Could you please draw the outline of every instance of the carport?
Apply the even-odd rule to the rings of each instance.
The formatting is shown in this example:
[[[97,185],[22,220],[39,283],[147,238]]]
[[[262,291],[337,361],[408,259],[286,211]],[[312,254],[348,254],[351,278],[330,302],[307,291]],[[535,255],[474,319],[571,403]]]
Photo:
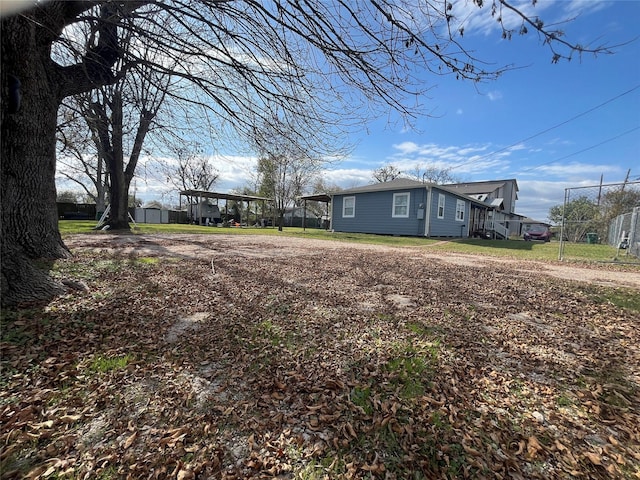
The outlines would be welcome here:
[[[220,200],[225,200],[225,217],[228,218],[228,201],[245,202],[247,203],[247,213],[246,224],[250,225],[250,206],[252,202],[260,203],[262,208],[262,217],[265,218],[264,214],[266,202],[271,202],[272,204],[274,200],[264,197],[248,195],[213,192],[198,190],[185,190],[180,192],[180,207],[182,210],[182,197],[184,196],[196,199],[198,205],[200,205],[202,199],[209,198],[216,199],[216,204]],[[199,207],[199,219],[198,223],[202,224],[202,213]],[[243,219],[241,218],[241,224]]]
[[[326,193],[322,193],[320,194],[316,194],[304,196],[298,198],[304,201],[303,207],[303,230],[306,229],[306,221],[307,201],[311,201],[322,202],[326,204],[326,214],[329,219],[329,205],[331,202],[332,197]]]

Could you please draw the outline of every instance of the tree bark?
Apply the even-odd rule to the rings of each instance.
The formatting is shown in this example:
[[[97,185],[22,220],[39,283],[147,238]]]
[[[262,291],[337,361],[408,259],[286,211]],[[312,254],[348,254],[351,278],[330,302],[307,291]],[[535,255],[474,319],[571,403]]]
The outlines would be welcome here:
[[[0,25],[1,91],[1,176],[0,229],[1,233],[0,260],[0,304],[4,306],[47,300],[66,290],[61,284],[50,277],[49,271],[55,259],[68,257],[70,253],[64,244],[58,229],[55,180],[57,111],[64,96],[83,92],[113,80],[109,70],[116,58],[117,45],[113,41],[116,24],[108,21],[101,27],[99,47],[76,68],[59,66],[51,58],[51,43],[60,36],[63,28],[75,19],[79,13],[95,7],[98,2],[53,2],[40,2],[29,11],[2,18]]]
[[[55,175],[55,133],[59,101],[57,92],[53,90],[49,45],[40,45],[32,22],[20,15],[1,20],[2,91],[1,144],[2,157],[1,176],[1,230],[2,234],[1,259],[1,303],[6,305],[52,297],[62,291],[62,287],[50,278],[47,271],[52,260],[70,255],[59,234],[57,222]]]

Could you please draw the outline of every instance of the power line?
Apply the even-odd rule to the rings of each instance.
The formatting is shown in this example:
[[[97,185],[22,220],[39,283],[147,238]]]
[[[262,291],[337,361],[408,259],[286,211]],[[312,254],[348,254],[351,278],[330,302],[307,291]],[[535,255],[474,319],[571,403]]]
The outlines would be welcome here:
[[[640,129],[640,126],[636,126],[636,127],[612,137],[602,141],[597,144],[591,146],[581,150],[551,161],[539,164],[535,166],[525,169],[519,171],[521,172],[527,172],[552,163],[558,162],[593,149],[617,139],[623,136],[633,132]]]
[[[627,95],[640,88],[640,83],[632,88],[611,98],[600,104],[578,114],[571,118],[519,141],[500,149],[487,154],[478,158],[455,165],[450,169],[452,170],[468,164],[477,162],[507,150],[513,147],[537,137],[562,126],[590,113],[626,95]]]

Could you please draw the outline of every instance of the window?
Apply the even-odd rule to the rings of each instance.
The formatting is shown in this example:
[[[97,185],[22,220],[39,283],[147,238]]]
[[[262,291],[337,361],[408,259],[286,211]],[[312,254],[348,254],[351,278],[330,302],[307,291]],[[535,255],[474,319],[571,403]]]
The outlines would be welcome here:
[[[445,195],[443,194],[439,194],[438,199],[438,203],[437,218],[442,219],[444,218],[445,202]]]
[[[351,218],[355,217],[355,198],[356,197],[353,196],[349,197],[344,197],[343,200],[343,209],[342,216],[345,218]]]
[[[456,221],[464,221],[466,205],[465,201],[461,200],[457,200],[456,203]]]
[[[407,191],[406,193],[394,193],[393,198],[393,206],[392,217],[397,218],[409,218],[409,201],[410,195]]]

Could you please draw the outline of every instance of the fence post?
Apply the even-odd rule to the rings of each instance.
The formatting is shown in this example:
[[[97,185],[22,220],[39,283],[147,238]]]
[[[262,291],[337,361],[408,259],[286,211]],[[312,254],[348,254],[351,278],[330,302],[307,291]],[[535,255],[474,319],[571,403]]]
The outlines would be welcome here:
[[[570,188],[565,188],[565,194],[563,206],[562,217],[560,232],[560,240],[559,247],[558,260],[563,260],[564,241],[565,227],[566,215],[565,217],[566,208],[568,201],[570,193]]]
[[[640,232],[638,226],[640,219],[640,207],[635,207],[632,212],[630,229],[628,239],[628,243],[627,252],[632,254],[636,256],[640,256]]]

